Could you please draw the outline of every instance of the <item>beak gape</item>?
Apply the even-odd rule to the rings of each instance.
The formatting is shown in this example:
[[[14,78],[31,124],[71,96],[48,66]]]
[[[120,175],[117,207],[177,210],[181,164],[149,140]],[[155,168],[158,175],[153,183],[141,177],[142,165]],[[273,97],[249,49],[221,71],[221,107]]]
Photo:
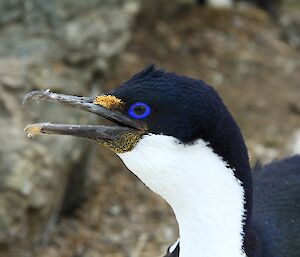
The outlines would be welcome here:
[[[119,111],[107,109],[100,105],[93,103],[94,98],[73,96],[53,93],[48,90],[44,91],[34,91],[28,94],[24,97],[23,104],[24,105],[33,100],[43,101],[56,103],[75,108],[96,114],[109,120],[116,123],[116,126],[93,125],[70,125],[64,124],[38,123],[27,126],[24,130],[29,136],[37,134],[50,134],[69,135],[91,139],[100,143],[118,153],[129,151],[135,146],[146,130],[146,126],[143,122],[133,119]]]

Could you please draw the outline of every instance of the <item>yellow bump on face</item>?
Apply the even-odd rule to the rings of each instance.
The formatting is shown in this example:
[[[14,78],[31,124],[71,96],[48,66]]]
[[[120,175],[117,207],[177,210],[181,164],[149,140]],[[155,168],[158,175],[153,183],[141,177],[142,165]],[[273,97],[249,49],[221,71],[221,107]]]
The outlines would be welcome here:
[[[93,102],[95,104],[100,105],[107,109],[121,109],[121,108],[124,103],[122,100],[112,95],[99,95],[101,96],[96,96]]]

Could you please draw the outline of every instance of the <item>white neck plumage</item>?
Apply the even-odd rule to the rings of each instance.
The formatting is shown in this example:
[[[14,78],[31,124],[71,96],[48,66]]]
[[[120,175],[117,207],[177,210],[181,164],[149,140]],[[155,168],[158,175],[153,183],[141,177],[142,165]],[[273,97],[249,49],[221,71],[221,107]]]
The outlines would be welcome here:
[[[180,257],[246,257],[242,247],[243,243],[244,201],[244,190],[239,180],[234,176],[234,172],[225,163],[202,139],[191,145],[180,144],[174,137],[159,135],[145,135],[132,151],[119,155],[128,168],[140,178],[146,185],[165,199],[173,209],[179,225],[180,243]]]

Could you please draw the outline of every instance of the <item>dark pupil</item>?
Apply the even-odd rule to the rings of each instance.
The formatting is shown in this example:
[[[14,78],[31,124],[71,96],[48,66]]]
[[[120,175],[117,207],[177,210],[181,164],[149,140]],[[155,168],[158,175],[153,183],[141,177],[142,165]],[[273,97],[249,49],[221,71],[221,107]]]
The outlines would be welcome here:
[[[134,113],[137,115],[143,115],[145,113],[146,109],[146,107],[141,105],[137,106],[134,108]]]

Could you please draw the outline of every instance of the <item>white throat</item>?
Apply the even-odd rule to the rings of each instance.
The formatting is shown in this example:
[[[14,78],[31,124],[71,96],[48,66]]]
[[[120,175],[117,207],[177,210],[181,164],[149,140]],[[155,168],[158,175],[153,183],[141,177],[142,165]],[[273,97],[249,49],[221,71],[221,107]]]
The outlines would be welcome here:
[[[119,155],[127,167],[134,173],[151,189],[163,197],[173,209],[179,225],[180,243],[180,257],[246,257],[242,247],[243,241],[244,201],[244,190],[239,180],[235,177],[233,172],[226,164],[203,140],[199,140],[192,145],[180,144],[174,137],[150,134],[143,137],[133,150]]]

